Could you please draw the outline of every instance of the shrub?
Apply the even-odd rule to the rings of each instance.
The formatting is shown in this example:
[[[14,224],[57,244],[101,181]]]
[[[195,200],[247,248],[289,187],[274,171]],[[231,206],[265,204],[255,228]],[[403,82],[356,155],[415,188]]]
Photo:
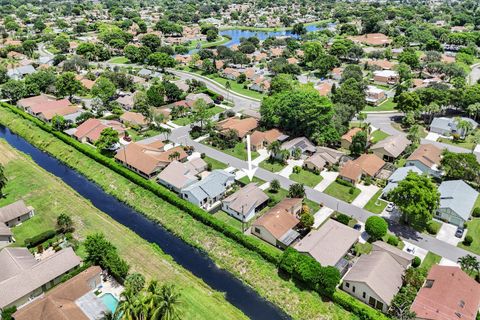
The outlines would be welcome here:
[[[352,195],[354,194],[355,190],[355,188],[353,187],[349,189],[349,194]]]
[[[367,219],[365,226],[366,231],[374,241],[381,238],[386,235],[388,229],[388,225],[386,221],[382,218],[377,216],[372,216]]]
[[[358,316],[359,319],[366,320],[385,320],[389,319],[385,315],[378,311],[365,304],[359,300],[351,296],[345,292],[338,289],[333,295],[332,299],[334,303],[339,305],[349,311]]]
[[[476,207],[473,211],[472,215],[474,216],[472,217],[480,217],[480,207]]]
[[[205,153],[201,153],[200,155],[201,159],[205,159],[206,155]]]
[[[350,217],[344,214],[340,213],[339,213],[335,216],[335,220],[336,220],[341,223],[345,225],[348,225],[350,220]]]
[[[412,262],[412,267],[417,268],[419,265],[420,267],[421,261],[421,259],[417,256],[415,256]]]
[[[434,221],[429,221],[427,224],[427,232],[433,235],[436,235],[438,232],[441,226],[441,224],[437,223]]]
[[[393,246],[397,247],[399,243],[399,239],[398,237],[394,235],[390,235],[387,240],[387,243]]]
[[[345,186],[349,187],[354,188],[354,185],[351,183],[340,178],[337,178],[336,181],[338,183]]]
[[[468,235],[464,237],[463,243],[464,245],[469,246],[472,244],[473,240],[472,236]]]
[[[17,307],[15,306],[11,306],[13,307],[9,307],[2,310],[1,317],[2,320],[13,320],[13,319],[12,315],[17,311]]]
[[[55,237],[56,233],[54,230],[49,230],[30,238],[28,238],[24,240],[24,244],[27,248],[31,248],[36,246],[46,241]]]
[[[293,173],[295,174],[299,174],[301,171],[303,169],[299,166],[294,166],[293,169]]]

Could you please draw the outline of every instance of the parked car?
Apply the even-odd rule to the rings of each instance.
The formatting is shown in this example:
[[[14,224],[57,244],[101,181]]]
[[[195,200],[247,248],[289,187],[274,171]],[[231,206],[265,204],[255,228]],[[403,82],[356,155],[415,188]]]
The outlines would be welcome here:
[[[394,203],[390,202],[389,202],[386,208],[387,213],[388,212],[392,212],[395,206]]]
[[[464,232],[464,228],[462,227],[458,227],[455,233],[455,237],[460,238],[462,237]]]
[[[353,227],[354,229],[360,231],[361,229],[361,225],[359,224],[355,224]]]

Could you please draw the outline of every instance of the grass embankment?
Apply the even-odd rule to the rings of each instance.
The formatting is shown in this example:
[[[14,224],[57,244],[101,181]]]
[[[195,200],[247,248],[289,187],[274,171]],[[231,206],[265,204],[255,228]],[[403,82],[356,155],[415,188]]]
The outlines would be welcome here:
[[[230,40],[231,39],[226,36],[220,36],[218,40],[211,42],[206,41],[206,40],[197,41],[193,41],[188,45],[188,49],[190,50],[197,49],[197,47],[200,43],[200,48],[204,48],[202,49],[209,48],[219,46],[224,44],[230,41]]]
[[[133,183],[129,180],[97,162],[36,126],[31,122],[22,118],[5,108],[0,108],[0,123],[5,125],[37,147],[49,153],[95,182],[108,193],[116,197],[151,219],[161,224],[186,242],[203,250],[213,259],[218,266],[227,270],[249,285],[261,295],[276,304],[295,319],[315,319],[319,318],[338,319],[355,319],[356,317],[346,311],[336,304],[322,301],[318,294],[298,287],[293,281],[285,279],[278,274],[277,267],[273,264],[268,262],[257,254],[200,222],[178,208],[160,199],[153,193]],[[343,298],[348,301],[348,297]]]
[[[0,161],[5,167],[5,173],[9,180],[5,192],[8,196],[0,200],[0,207],[20,199],[35,208],[36,215],[12,230],[17,241],[14,245],[21,246],[26,238],[36,235],[44,231],[55,228],[57,216],[61,213],[66,213],[73,219],[75,228],[74,237],[80,240],[84,239],[87,235],[97,232],[103,232],[106,236],[118,249],[121,256],[128,261],[133,271],[138,271],[150,278],[157,279],[161,282],[171,282],[177,284],[181,289],[183,302],[181,308],[183,316],[187,319],[248,319],[241,312],[226,301],[222,294],[213,290],[200,280],[174,262],[172,258],[99,210],[59,179],[41,168],[25,155],[10,146],[4,141],[0,139]]]

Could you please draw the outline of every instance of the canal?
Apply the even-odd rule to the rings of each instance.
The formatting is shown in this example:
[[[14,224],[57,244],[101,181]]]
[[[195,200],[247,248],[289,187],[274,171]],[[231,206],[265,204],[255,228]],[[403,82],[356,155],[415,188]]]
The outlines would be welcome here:
[[[160,225],[152,222],[139,213],[103,191],[100,187],[53,157],[35,147],[28,142],[0,124],[0,138],[4,139],[13,147],[27,154],[42,168],[60,178],[82,196],[90,201],[96,207],[107,214],[115,220],[127,227],[149,242],[157,244],[163,251],[171,256],[180,265],[202,280],[215,290],[225,293],[228,301],[252,319],[289,319],[291,318],[276,306],[262,298],[252,289],[244,284],[227,271],[219,268],[215,264],[206,254],[184,242],[169,232]]]

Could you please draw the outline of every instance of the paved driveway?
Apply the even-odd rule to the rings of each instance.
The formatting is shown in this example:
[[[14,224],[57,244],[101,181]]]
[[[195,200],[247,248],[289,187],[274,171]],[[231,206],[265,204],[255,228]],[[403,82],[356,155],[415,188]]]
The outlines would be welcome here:
[[[437,141],[440,136],[442,135],[433,132],[429,132],[425,138],[425,140],[433,141]]]
[[[439,231],[436,236],[437,239],[443,241],[452,245],[457,246],[459,242],[463,241],[463,239],[465,236],[467,232],[465,231],[463,236],[460,238],[455,237],[455,233],[457,229],[458,228],[454,225],[447,223],[442,223],[442,225]]]
[[[404,241],[405,245],[403,249],[403,251],[404,251],[415,256],[417,256],[423,261],[427,254],[428,254],[428,250],[421,248],[413,244],[406,241]],[[410,253],[409,251],[410,249]],[[412,251],[413,249],[413,253]]]
[[[357,196],[351,204],[358,207],[363,208],[379,189],[377,186],[373,185],[368,186],[360,184],[356,185],[356,187],[360,189],[361,193]]]
[[[290,159],[292,160],[287,160],[288,165],[279,172],[277,173],[280,175],[286,178],[290,178],[289,177],[293,172],[293,168],[296,166],[302,167],[303,165],[303,160],[296,160]]]
[[[323,179],[314,189],[318,191],[323,192],[331,183],[335,181],[338,175],[338,172],[327,171],[323,170],[320,175],[324,178]]]
[[[439,265],[446,266],[460,266],[457,263],[446,258],[442,258],[439,263]]]
[[[334,211],[333,209],[323,206],[321,209],[314,214],[314,222],[313,226],[314,228],[318,228]]]

